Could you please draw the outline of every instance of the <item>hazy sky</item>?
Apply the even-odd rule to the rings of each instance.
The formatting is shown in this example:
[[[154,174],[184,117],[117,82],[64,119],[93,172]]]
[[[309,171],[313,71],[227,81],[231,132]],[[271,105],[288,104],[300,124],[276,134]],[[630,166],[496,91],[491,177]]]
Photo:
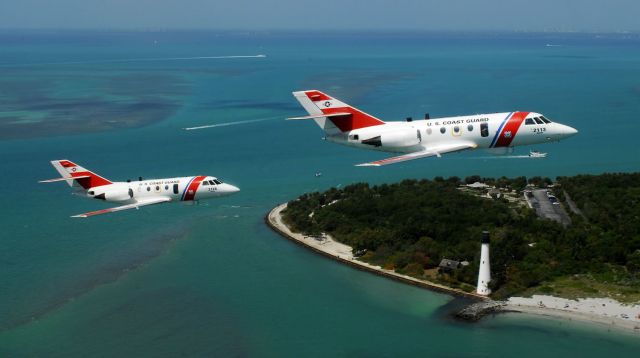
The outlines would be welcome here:
[[[146,29],[312,29],[316,30],[343,29],[380,29],[453,30],[598,31],[640,31],[640,0],[396,0],[285,0],[273,1],[245,0],[1,0],[0,5],[0,28],[29,28]]]

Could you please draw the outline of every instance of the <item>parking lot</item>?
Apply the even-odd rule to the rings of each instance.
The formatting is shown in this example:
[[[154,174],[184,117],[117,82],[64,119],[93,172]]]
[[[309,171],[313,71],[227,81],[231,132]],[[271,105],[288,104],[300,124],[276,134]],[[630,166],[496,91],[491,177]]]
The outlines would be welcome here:
[[[531,208],[535,209],[538,216],[542,218],[546,218],[560,223],[565,227],[571,224],[571,220],[561,203],[552,194],[548,194],[547,189],[536,189],[530,191],[531,195],[525,192],[525,198]]]

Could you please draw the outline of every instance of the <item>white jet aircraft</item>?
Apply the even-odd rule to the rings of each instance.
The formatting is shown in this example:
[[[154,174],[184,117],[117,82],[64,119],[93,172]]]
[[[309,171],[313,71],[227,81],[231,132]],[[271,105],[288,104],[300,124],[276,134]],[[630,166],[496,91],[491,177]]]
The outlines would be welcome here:
[[[447,153],[479,148],[491,149],[495,153],[509,153],[516,146],[537,144],[560,140],[576,134],[577,130],[568,126],[552,122],[540,113],[522,111],[429,119],[413,120],[409,118],[404,122],[385,122],[364,112],[316,90],[292,92],[295,97],[309,114],[310,116],[287,118],[291,120],[313,119],[326,134],[326,140],[350,146],[387,152],[405,153],[398,156],[358,165],[359,166],[381,166],[425,157],[438,156]]]
[[[54,168],[61,174],[61,178],[39,181],[42,183],[49,182],[66,181],[71,186],[75,193],[91,198],[125,204],[121,206],[75,215],[71,217],[86,217],[141,207],[149,205],[175,201],[193,201],[223,196],[239,192],[239,188],[229,184],[223,183],[217,178],[209,176],[198,176],[145,180],[121,182],[112,182],[68,160],[56,160],[51,162]]]

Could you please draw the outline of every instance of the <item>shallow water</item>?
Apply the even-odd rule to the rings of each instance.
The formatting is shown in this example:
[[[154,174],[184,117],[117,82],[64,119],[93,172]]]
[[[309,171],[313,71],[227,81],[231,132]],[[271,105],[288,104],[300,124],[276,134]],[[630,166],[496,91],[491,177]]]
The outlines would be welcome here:
[[[636,114],[640,100],[640,41],[572,35],[322,34],[181,32],[177,33],[7,33],[0,33],[0,129],[0,154],[1,235],[0,256],[0,356],[154,355],[277,356],[412,356],[425,353],[438,356],[549,355],[597,356],[610,352],[629,357],[640,348],[638,336],[595,327],[522,315],[499,316],[474,325],[452,322],[442,310],[453,298],[361,272],[328,260],[282,239],[263,224],[263,216],[274,206],[305,192],[362,181],[377,183],[438,176],[562,175],[640,170]],[[313,123],[275,119],[304,114],[289,92],[309,88],[321,89],[384,119],[420,118],[427,111],[433,116],[532,109],[580,130],[580,134],[562,142],[532,148],[549,153],[548,159],[494,159],[483,152],[471,152],[377,168],[359,168],[352,164],[383,158],[386,154],[345,148],[321,140],[322,134]],[[77,221],[68,216],[106,206],[102,203],[72,197],[64,183],[44,185],[36,181],[57,176],[48,160],[68,158],[113,180],[205,174],[217,176],[243,189],[238,195],[194,205],[165,205]],[[179,60],[140,62],[95,62],[114,59],[249,55],[265,53],[267,58]],[[217,127],[185,132],[182,128],[209,125]],[[530,148],[519,148],[513,155],[525,155]]]

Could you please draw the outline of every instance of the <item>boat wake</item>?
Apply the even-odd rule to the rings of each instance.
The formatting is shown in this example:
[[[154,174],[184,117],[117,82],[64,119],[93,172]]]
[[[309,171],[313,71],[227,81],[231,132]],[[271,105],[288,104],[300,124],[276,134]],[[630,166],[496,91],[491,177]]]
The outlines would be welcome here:
[[[90,60],[82,61],[45,62],[39,63],[13,64],[0,64],[0,67],[17,67],[30,66],[53,65],[75,65],[90,64],[113,63],[142,62],[165,61],[182,61],[199,60],[222,59],[234,59],[257,58],[266,58],[266,55],[262,54],[256,55],[237,55],[215,56],[205,56],[183,57],[171,57],[149,58],[139,58],[117,59]]]
[[[474,157],[471,159],[531,159],[536,157],[532,157],[529,155],[508,155],[506,156],[488,156]]]
[[[281,116],[277,116],[275,117],[270,117],[250,120],[229,122],[215,124],[199,126],[183,128],[183,129],[188,131],[193,130],[221,127],[237,125],[254,123],[277,119],[280,118],[284,118]]]

